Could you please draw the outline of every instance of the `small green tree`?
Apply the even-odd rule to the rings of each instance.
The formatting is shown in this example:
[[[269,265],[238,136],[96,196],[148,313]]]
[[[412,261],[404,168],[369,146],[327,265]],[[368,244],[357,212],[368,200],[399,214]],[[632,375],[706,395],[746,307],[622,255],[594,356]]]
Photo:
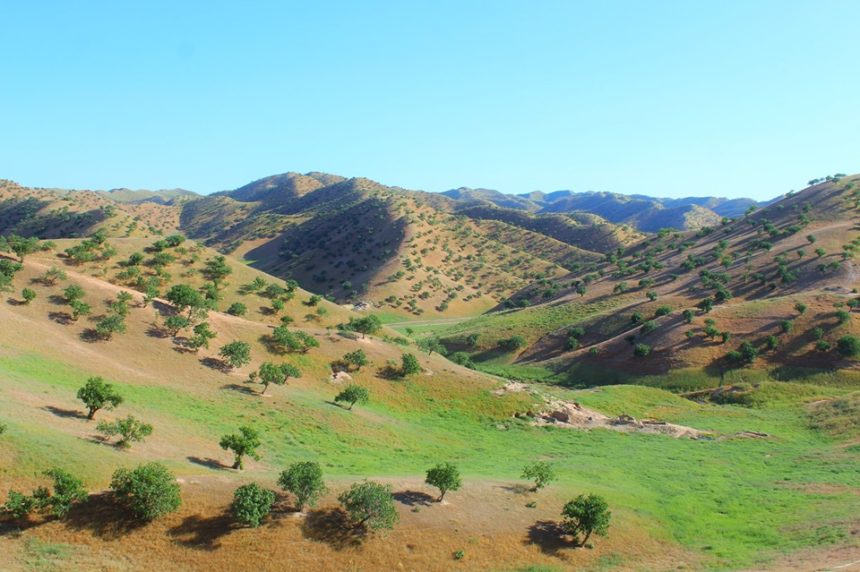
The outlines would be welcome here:
[[[82,287],[76,284],[72,284],[67,287],[63,290],[63,295],[65,299],[67,304],[72,304],[74,301],[82,299],[85,293]]]
[[[112,314],[104,317],[97,322],[95,326],[95,332],[97,337],[104,340],[110,340],[115,333],[123,333],[126,331],[126,327],[124,319],[121,315]]]
[[[237,521],[243,524],[254,528],[259,527],[263,519],[270,514],[272,506],[275,501],[275,493],[262,487],[255,482],[240,486],[235,490],[231,510],[234,517]]]
[[[64,470],[59,468],[53,468],[45,471],[44,475],[52,479],[53,492],[45,495],[46,489],[37,489],[36,497],[41,508],[47,508],[55,517],[64,518],[75,504],[83,502],[88,498],[88,494],[83,485],[83,481]]]
[[[682,312],[682,316],[686,323],[688,324],[692,323],[694,316],[694,312],[690,309],[686,309]]]
[[[802,315],[806,312],[807,308],[807,305],[799,302],[794,305],[794,309],[798,312],[798,314]]]
[[[196,351],[202,347],[209,348],[209,341],[217,337],[217,333],[211,330],[209,324],[206,322],[202,322],[193,328],[193,334],[189,341],[189,345]]]
[[[235,341],[225,345],[220,348],[219,354],[227,365],[232,368],[236,368],[250,363],[250,346],[247,342]]]
[[[446,462],[438,464],[427,471],[425,481],[425,483],[440,490],[440,495],[436,502],[441,502],[448,491],[456,491],[462,486],[462,480],[458,469],[455,465]]]
[[[191,322],[188,318],[182,315],[176,314],[167,317],[164,321],[164,325],[168,332],[172,337],[176,337],[180,331],[189,327]]]
[[[353,366],[357,371],[363,366],[367,365],[369,361],[366,354],[361,348],[352,352],[346,353],[341,360],[345,365],[346,364],[351,370]]]
[[[533,492],[537,492],[539,489],[543,488],[556,479],[557,477],[553,468],[548,462],[542,461],[538,461],[528,464],[523,468],[522,478],[534,481]]]
[[[12,252],[14,252],[19,258],[22,263],[23,263],[26,256],[35,252],[39,249],[39,242],[37,238],[33,237],[24,238],[13,234],[7,237],[7,243]]]
[[[244,467],[243,460],[245,456],[250,457],[255,460],[259,460],[261,456],[257,453],[257,449],[261,444],[258,432],[252,428],[247,426],[241,426],[238,433],[229,434],[222,437],[219,444],[223,450],[231,450],[234,454],[234,460],[233,469],[242,470]]]
[[[361,483],[354,483],[349,490],[342,493],[338,498],[352,521],[359,526],[364,526],[372,530],[393,527],[399,519],[394,503],[390,485],[384,485],[371,481],[365,481]]]
[[[244,316],[247,312],[247,306],[243,303],[239,302],[235,302],[227,308],[226,313],[236,316]]]
[[[422,369],[417,357],[410,353],[404,353],[401,357],[401,368],[400,372],[402,376],[410,376],[421,372]]]
[[[113,491],[118,502],[126,507],[136,517],[142,520],[149,521],[177,510],[181,503],[180,488],[174,475],[161,463],[154,462],[140,465],[134,469],[121,468],[114,472],[110,486]]]
[[[349,323],[344,326],[344,329],[361,333],[363,338],[367,335],[372,335],[378,332],[382,327],[381,320],[375,315],[372,314],[365,317],[359,318],[350,318]]]
[[[603,497],[592,495],[580,495],[564,505],[562,512],[564,519],[562,525],[563,529],[578,540],[580,534],[584,535],[581,544],[585,545],[593,533],[603,537],[607,534],[612,513],[608,510],[608,505]]]
[[[355,403],[366,404],[369,400],[369,392],[365,387],[355,384],[348,384],[335,398],[335,402],[342,402],[349,403],[348,410],[351,410]]]
[[[116,444],[118,447],[126,449],[130,447],[132,442],[141,442],[152,433],[153,429],[152,425],[141,421],[130,415],[125,418],[116,420],[112,422],[102,421],[97,425],[96,430],[108,437],[119,435],[120,438]]]
[[[293,365],[285,363],[281,364],[276,364],[269,362],[264,362],[260,367],[258,371],[258,378],[260,382],[264,386],[261,394],[265,394],[270,384],[285,385],[290,377],[297,378],[301,377],[301,371]]]
[[[86,303],[81,300],[74,300],[70,303],[70,307],[72,311],[72,320],[76,321],[82,316],[90,315],[92,310],[90,305]]]
[[[87,418],[92,420],[97,411],[103,409],[112,409],[122,403],[123,399],[117,392],[112,384],[106,383],[104,379],[100,377],[92,377],[87,380],[85,385],[78,390],[77,394],[77,398],[83,402],[88,409]]]
[[[22,297],[25,304],[30,304],[37,297],[37,293],[33,290],[29,288],[24,288],[22,291]]]
[[[292,464],[279,475],[278,483],[281,488],[295,496],[297,507],[301,512],[306,505],[313,506],[321,495],[325,492],[325,487],[322,470],[318,462],[306,461]]]

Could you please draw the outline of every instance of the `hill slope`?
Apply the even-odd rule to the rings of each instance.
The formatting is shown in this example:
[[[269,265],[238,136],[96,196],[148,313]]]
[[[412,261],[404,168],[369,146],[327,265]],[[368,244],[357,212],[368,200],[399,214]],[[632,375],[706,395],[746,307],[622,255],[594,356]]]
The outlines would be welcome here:
[[[860,246],[858,207],[859,176],[818,184],[735,221],[691,233],[666,232],[611,255],[594,269],[570,273],[561,280],[541,279],[511,298],[508,307],[531,306],[465,321],[440,332],[453,350],[465,349],[492,371],[506,371],[510,362],[534,368],[570,384],[586,384],[627,379],[632,375],[687,375],[683,370],[704,369],[709,379],[689,383],[713,383],[727,374],[745,376],[749,366],[731,359],[731,351],[748,341],[760,354],[752,359],[752,369],[764,369],[785,379],[808,372],[838,370],[844,379],[860,379],[857,360],[847,359],[833,349],[839,337],[857,334],[858,274],[853,256]],[[496,342],[514,334],[524,335],[528,346],[511,353],[495,349]],[[480,340],[474,348],[461,345],[469,334],[480,334]],[[635,344],[642,344],[649,355],[634,356]],[[571,332],[572,327],[584,327],[585,333]],[[681,315],[685,309],[693,313],[689,320]]]

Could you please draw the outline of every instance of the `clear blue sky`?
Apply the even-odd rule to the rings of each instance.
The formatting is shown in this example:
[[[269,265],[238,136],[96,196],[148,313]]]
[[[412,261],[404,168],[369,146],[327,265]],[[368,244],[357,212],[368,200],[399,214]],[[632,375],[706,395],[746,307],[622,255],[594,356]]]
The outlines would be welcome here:
[[[860,5],[857,0],[566,1],[226,2],[19,2],[0,0],[0,176],[28,185],[85,188],[186,188],[203,193],[232,188],[273,173],[316,170],[372,178],[387,184],[438,191],[458,186],[483,186],[509,192],[571,188],[673,196],[708,194],[769,198],[827,173],[860,171],[860,43],[857,39]]]

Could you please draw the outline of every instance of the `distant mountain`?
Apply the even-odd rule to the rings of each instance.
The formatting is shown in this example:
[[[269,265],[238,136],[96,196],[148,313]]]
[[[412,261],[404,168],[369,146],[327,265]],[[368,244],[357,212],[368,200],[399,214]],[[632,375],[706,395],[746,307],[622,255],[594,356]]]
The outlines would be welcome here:
[[[676,199],[593,191],[579,192],[563,190],[546,193],[539,191],[516,195],[505,194],[495,190],[460,188],[446,191],[442,194],[458,201],[474,204],[493,204],[500,207],[517,209],[533,213],[563,213],[584,212],[596,214],[611,222],[618,224],[627,224],[641,231],[653,232],[666,227],[693,230],[718,223],[724,217],[736,217],[741,215],[751,206],[762,207],[772,201],[762,203],[746,198],[731,199],[718,197],[691,197]]]
[[[126,188],[119,188],[106,191],[94,191],[105,196],[118,203],[134,204],[153,203],[167,205],[182,201],[201,197],[195,192],[183,189],[145,190],[134,190]]]

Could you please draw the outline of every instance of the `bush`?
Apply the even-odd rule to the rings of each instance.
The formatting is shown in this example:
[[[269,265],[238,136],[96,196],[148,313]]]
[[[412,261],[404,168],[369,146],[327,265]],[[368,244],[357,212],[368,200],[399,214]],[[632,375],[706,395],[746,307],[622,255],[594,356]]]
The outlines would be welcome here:
[[[401,368],[400,372],[402,376],[407,376],[419,373],[422,371],[420,364],[415,356],[409,353],[406,353],[401,355]]]
[[[670,314],[672,310],[670,306],[664,305],[662,305],[655,310],[655,317],[665,316]]]
[[[498,341],[498,346],[502,349],[506,351],[515,351],[525,347],[527,343],[524,337],[520,335],[515,335],[509,338]]]
[[[634,355],[637,357],[646,357],[651,353],[652,349],[649,345],[643,343],[639,343],[634,346]]]
[[[832,347],[831,343],[825,340],[821,339],[816,342],[815,347],[816,350],[824,352],[829,351]]]
[[[860,353],[860,338],[850,335],[846,335],[839,338],[836,345],[838,353],[846,357],[857,357]]]
[[[22,291],[22,297],[26,305],[33,301],[37,297],[37,293],[33,290],[29,288],[24,288]]]
[[[371,481],[365,481],[361,483],[354,483],[349,490],[339,495],[338,500],[343,506],[353,523],[360,526],[365,526],[372,530],[384,528],[392,528],[399,519],[394,503],[390,485],[384,485]]]
[[[238,316],[244,316],[247,312],[247,306],[240,302],[235,302],[226,309],[226,313],[231,315]]]
[[[255,482],[240,486],[235,490],[233,501],[231,505],[231,512],[238,522],[255,528],[260,526],[262,520],[271,512],[271,508],[275,500],[275,493],[262,487]]]
[[[155,462],[140,465],[132,470],[121,468],[114,472],[110,486],[120,504],[124,505],[137,518],[148,521],[177,510],[181,503],[180,488],[176,481],[175,477],[164,465]]]

